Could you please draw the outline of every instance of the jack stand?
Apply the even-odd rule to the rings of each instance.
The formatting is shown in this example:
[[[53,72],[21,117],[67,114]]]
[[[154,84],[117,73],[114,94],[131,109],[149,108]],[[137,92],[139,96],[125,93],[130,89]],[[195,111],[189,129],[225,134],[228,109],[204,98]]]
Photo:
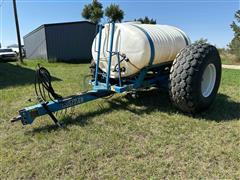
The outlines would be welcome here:
[[[46,102],[41,102],[41,104],[45,110],[46,110],[48,115],[50,116],[53,121],[57,126],[62,128],[62,126],[54,115],[49,109]]]

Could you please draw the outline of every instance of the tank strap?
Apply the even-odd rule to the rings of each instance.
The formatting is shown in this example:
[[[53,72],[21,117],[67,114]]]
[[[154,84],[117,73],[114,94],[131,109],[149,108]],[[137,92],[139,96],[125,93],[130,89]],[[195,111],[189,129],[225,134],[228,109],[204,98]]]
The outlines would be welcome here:
[[[176,27],[176,29],[184,38],[186,45],[187,47],[189,44],[189,43],[188,39],[184,33],[178,29]]]
[[[153,41],[151,37],[146,30],[136,25],[132,24],[134,26],[141,30],[146,36],[149,42],[150,48],[150,54],[151,52],[150,56],[149,65],[152,65],[155,57],[155,50]]]

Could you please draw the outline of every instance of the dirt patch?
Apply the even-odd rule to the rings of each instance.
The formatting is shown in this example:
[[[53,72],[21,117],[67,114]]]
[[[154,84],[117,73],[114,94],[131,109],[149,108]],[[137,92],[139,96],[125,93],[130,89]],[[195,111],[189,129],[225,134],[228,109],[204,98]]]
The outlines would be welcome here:
[[[230,69],[236,69],[240,70],[240,65],[222,65],[223,68]]]

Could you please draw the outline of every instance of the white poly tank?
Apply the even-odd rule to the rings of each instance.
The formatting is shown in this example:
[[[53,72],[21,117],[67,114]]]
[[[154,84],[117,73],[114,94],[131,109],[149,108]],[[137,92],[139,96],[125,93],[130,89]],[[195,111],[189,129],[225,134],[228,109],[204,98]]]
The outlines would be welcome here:
[[[119,52],[123,56],[125,55],[128,60],[127,61],[123,60],[120,64],[122,69],[121,76],[126,77],[133,75],[137,73],[143,68],[151,64],[158,64],[173,61],[179,51],[190,43],[190,39],[188,37],[184,32],[177,28],[172,26],[164,25],[152,25],[148,24],[128,23],[116,23],[115,28],[113,44],[113,52]],[[102,37],[101,46],[99,67],[102,71],[106,72],[108,63],[107,63],[109,54],[108,52],[110,44],[110,37],[109,35],[111,30],[109,31],[110,26],[111,25],[107,24],[102,31]],[[112,56],[111,71],[110,78],[118,78],[118,72],[116,71],[116,67],[118,60],[116,55]],[[92,54],[95,61],[97,60],[97,51],[98,45],[99,35],[98,33],[93,42],[92,49]]]

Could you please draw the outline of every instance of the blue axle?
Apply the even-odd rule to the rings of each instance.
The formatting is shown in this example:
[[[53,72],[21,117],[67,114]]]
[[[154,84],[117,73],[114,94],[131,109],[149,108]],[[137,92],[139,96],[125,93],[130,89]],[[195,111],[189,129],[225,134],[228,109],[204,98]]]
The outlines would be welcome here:
[[[107,72],[105,75],[105,82],[100,82],[98,78],[99,74],[98,70],[99,66],[101,46],[101,41],[103,25],[99,25],[98,51],[97,59],[96,64],[95,76],[91,83],[93,85],[93,89],[85,93],[80,94],[53,100],[55,101],[42,102],[38,104],[25,108],[19,111],[19,116],[12,119],[12,122],[21,121],[23,125],[32,124],[35,118],[48,114],[52,118],[55,123],[57,123],[56,119],[52,113],[68,108],[91,101],[107,96],[112,93],[121,93],[125,92],[138,90],[143,88],[152,87],[166,87],[168,83],[168,74],[162,73],[164,65],[152,65],[155,53],[153,43],[149,35],[146,34],[148,38],[151,49],[151,58],[149,62],[149,66],[142,69],[138,75],[130,80],[122,79],[121,77],[120,66],[119,53],[113,52],[113,45],[114,37],[115,23],[111,23],[110,34],[110,44],[108,52],[109,53],[108,60],[108,65]],[[111,62],[113,54],[118,56],[118,63],[119,79],[118,83],[110,84]],[[150,71],[154,73],[154,75],[147,75]],[[142,28],[141,30],[145,33],[147,33]]]

